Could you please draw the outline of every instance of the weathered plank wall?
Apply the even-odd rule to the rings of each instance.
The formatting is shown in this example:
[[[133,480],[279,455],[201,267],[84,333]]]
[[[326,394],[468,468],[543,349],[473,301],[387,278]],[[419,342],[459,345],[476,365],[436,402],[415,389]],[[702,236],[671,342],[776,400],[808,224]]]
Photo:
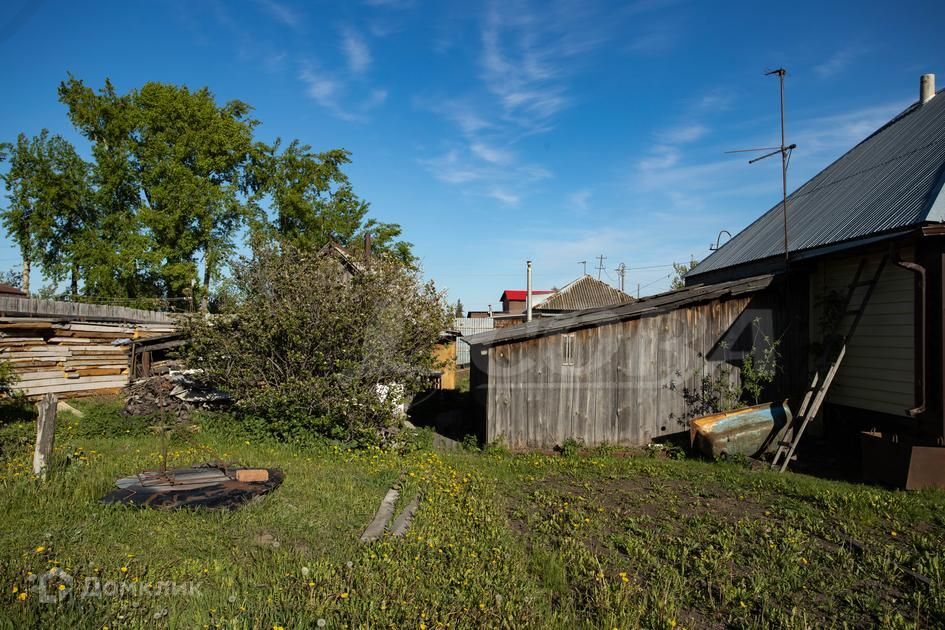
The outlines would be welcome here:
[[[485,348],[473,347],[474,353],[487,352],[487,356],[473,357],[473,396],[485,417],[485,440],[500,439],[513,448],[549,448],[571,438],[583,440],[585,444],[646,444],[653,438],[685,430],[686,404],[680,391],[684,386],[696,387],[705,373],[718,374],[721,365],[729,363],[731,380],[737,383],[738,369],[730,364],[740,358],[758,335],[753,321],[757,319],[764,331],[773,336],[773,310],[757,297],[743,296],[687,306],[668,312],[572,331],[573,366],[565,364],[566,334],[557,334]]]

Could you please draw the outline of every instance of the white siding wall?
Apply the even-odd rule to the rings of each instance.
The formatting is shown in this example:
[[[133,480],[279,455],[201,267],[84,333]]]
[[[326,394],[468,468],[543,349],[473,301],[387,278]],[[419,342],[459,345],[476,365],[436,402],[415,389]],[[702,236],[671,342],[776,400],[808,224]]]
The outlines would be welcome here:
[[[896,265],[889,260],[852,340],[848,345],[846,356],[826,400],[830,403],[900,416],[915,405],[915,281],[912,273]],[[812,343],[820,342],[822,334],[820,322],[823,296],[833,290],[845,297],[848,286],[852,281],[863,255],[822,260],[811,278],[811,314],[810,327]],[[869,262],[860,279],[870,280],[882,255],[876,254],[869,257]],[[854,294],[851,309],[860,303],[865,287]],[[900,251],[903,260],[913,261],[912,250]],[[848,316],[839,329],[841,333],[846,331],[852,318]]]

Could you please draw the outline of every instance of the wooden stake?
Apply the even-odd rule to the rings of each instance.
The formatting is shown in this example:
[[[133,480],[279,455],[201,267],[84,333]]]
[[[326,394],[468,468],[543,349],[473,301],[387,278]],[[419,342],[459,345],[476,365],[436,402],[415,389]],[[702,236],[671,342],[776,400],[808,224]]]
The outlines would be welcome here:
[[[45,479],[48,466],[53,448],[58,398],[55,394],[46,393],[37,404],[37,435],[33,459],[33,474]]]

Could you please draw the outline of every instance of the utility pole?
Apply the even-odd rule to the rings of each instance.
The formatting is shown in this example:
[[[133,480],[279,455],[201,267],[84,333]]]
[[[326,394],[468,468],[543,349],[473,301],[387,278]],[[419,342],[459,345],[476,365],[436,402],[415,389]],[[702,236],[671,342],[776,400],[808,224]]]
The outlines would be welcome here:
[[[606,260],[606,256],[602,255],[595,257],[599,260],[599,264],[597,268],[598,272],[598,280],[600,280],[601,274],[604,269],[604,260]]]
[[[626,266],[622,261],[616,269],[616,271],[619,277],[619,288],[621,292],[623,292],[625,283]]]
[[[528,260],[527,263],[527,279],[526,302],[526,309],[527,313],[526,320],[528,322],[532,321],[532,261]]]

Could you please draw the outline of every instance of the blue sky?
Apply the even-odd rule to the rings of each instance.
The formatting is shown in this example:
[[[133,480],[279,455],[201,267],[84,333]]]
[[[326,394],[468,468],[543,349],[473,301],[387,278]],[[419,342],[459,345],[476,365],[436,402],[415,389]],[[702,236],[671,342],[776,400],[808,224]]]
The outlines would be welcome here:
[[[237,98],[254,105],[261,139],[297,138],[319,149],[343,147],[354,152],[349,175],[377,218],[401,223],[430,277],[470,309],[496,305],[502,289],[524,287],[525,259],[534,260],[536,289],[564,285],[605,255],[605,279],[616,281],[616,265],[627,264],[627,290],[652,293],[667,289],[670,262],[703,257],[721,229],[735,233],[780,199],[779,161],[747,165],[745,155],[725,155],[725,150],[777,144],[777,81],[763,71],[786,66],[788,142],[797,142],[788,182],[792,190],[917,98],[919,74],[939,71],[939,85],[945,85],[945,2],[720,3],[650,0],[625,3],[567,2],[429,2],[405,0],[310,3],[282,0],[65,3],[11,0],[0,14],[0,49],[5,97],[0,100],[0,140],[48,128],[81,144],[56,97],[56,87],[69,71],[96,88],[109,76],[122,92],[151,80],[210,87],[220,101]],[[18,253],[8,240],[1,240],[0,269],[18,265]]]

